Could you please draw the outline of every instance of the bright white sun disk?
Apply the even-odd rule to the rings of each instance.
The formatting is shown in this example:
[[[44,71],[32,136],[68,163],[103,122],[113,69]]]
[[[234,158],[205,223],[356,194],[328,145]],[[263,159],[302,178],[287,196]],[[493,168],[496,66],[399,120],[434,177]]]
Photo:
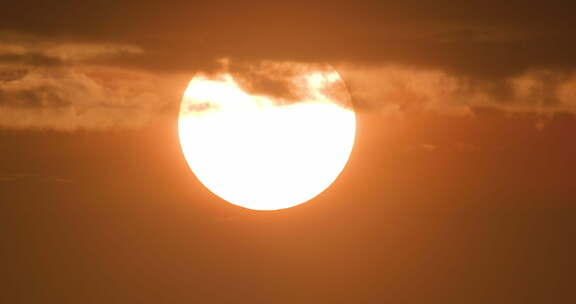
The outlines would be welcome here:
[[[309,200],[320,193],[332,183],[343,169],[351,152],[355,135],[355,114],[350,108],[332,100],[323,93],[322,89],[328,84],[341,80],[337,73],[317,73],[304,75],[307,90],[311,92],[308,99],[280,106],[277,100],[263,95],[251,95],[245,92],[228,73],[212,78],[199,76],[192,79],[185,93],[181,106],[179,122],[179,136],[182,149],[189,166],[204,186],[228,202],[251,209],[262,210],[271,210],[291,207]]]

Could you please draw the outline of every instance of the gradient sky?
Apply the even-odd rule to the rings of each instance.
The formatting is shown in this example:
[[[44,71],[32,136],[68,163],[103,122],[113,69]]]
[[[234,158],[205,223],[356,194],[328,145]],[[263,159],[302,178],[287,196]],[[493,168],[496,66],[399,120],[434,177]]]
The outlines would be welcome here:
[[[48,1],[6,0],[0,14],[0,303],[433,303],[574,303],[576,192],[576,51],[574,5],[568,1],[355,1],[347,2],[325,1]],[[332,64],[348,84],[358,115],[357,141],[348,166],[331,188],[309,203],[284,211],[256,212],[229,205],[203,188],[187,167],[179,148],[176,126],[179,101],[188,81],[195,73],[216,71],[221,57],[235,60],[234,72],[255,84],[267,83],[246,72],[245,66],[265,61],[291,61]],[[265,93],[285,94],[283,83],[257,87]]]

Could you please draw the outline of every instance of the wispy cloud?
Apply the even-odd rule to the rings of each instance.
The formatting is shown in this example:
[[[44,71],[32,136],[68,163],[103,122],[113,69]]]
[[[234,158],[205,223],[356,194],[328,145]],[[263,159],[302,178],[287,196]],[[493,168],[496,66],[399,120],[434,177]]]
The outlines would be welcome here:
[[[441,70],[425,69],[396,65],[380,66],[375,67],[343,65],[340,70],[351,91],[355,103],[358,109],[365,110],[385,111],[402,113],[409,112],[435,111],[445,113],[451,113],[470,114],[470,107],[495,107],[501,109],[513,111],[533,111],[547,113],[562,111],[576,111],[576,73],[551,70],[531,70],[520,74],[503,77],[484,79],[480,79],[456,75]]]
[[[14,174],[0,175],[0,183],[23,182],[21,181],[28,182],[43,182],[61,184],[67,184],[74,183],[73,180],[65,177],[57,176],[49,176],[37,174],[30,174],[22,173],[20,174]]]
[[[50,67],[39,67],[28,69],[4,70],[4,81],[0,81],[0,126],[12,128],[44,128],[65,131],[80,129],[103,129],[115,127],[137,127],[150,121],[177,105],[176,89],[172,88],[169,80],[149,73],[104,67],[75,66],[58,68]]]
[[[348,85],[358,109],[394,113],[433,111],[440,113],[471,114],[470,107],[485,106],[516,111],[574,111],[576,96],[576,47],[571,30],[576,24],[572,15],[562,3],[528,4],[515,0],[503,3],[490,0],[477,3],[447,0],[414,5],[413,1],[345,3],[330,1],[292,1],[280,4],[262,1],[236,2],[179,2],[170,5],[119,1],[105,5],[92,0],[79,7],[61,1],[39,7],[17,2],[0,12],[0,127],[17,128],[49,128],[58,130],[99,129],[114,127],[133,127],[145,124],[164,109],[176,107],[188,80],[194,73],[213,71],[217,59],[226,57],[253,65],[263,62],[296,62],[334,64]],[[283,75],[266,72],[260,74],[240,66],[235,72],[247,90],[293,97],[294,90],[283,81]]]

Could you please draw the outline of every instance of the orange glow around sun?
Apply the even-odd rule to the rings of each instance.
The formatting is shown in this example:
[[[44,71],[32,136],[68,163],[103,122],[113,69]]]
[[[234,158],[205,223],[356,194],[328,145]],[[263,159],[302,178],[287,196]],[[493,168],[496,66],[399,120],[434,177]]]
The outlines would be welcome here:
[[[298,73],[292,73],[286,81],[295,86],[300,94],[300,100],[289,102],[282,102],[281,98],[255,93],[248,93],[230,73],[224,72],[214,76],[198,75],[191,80],[182,100],[179,118],[179,136],[182,150],[188,165],[203,185],[223,199],[236,205],[257,210],[272,210],[292,207],[312,199],[327,188],[337,177],[346,165],[354,143],[356,124],[355,114],[350,105],[350,97],[338,73],[331,69],[298,69]]]

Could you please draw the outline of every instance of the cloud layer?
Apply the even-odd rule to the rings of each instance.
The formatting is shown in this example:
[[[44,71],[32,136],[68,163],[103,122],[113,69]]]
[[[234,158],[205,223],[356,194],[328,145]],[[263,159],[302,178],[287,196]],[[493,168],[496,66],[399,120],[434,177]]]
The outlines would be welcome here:
[[[432,110],[439,112],[460,113],[466,113],[466,109],[473,107],[493,107],[513,111],[527,111],[548,112],[572,111],[576,110],[576,72],[560,72],[552,70],[535,70],[516,75],[491,79],[481,79],[456,75],[439,70],[425,70],[406,67],[392,66],[365,67],[351,66],[342,66],[340,70],[350,89],[355,102],[358,109],[371,110],[389,110],[405,112],[418,112]]]
[[[364,1],[349,3],[294,1],[283,3],[260,1],[227,2],[189,1],[152,2],[87,0],[82,6],[70,1],[46,2],[27,0],[6,4],[9,9],[0,11],[0,126],[20,128],[28,127],[73,130],[78,128],[101,129],[117,126],[139,126],[177,105],[188,79],[196,72],[211,72],[218,68],[218,59],[228,58],[241,63],[235,72],[248,88],[289,96],[292,92],[282,85],[282,79],[260,75],[241,67],[261,62],[288,62],[329,63],[336,67],[350,87],[353,99],[359,109],[385,109],[401,112],[431,110],[454,113],[470,113],[470,107],[490,106],[517,111],[573,111],[575,95],[576,44],[570,31],[576,24],[565,2],[487,1],[463,3],[455,0],[429,1]]]
[[[103,61],[123,56],[142,54],[143,50],[137,46],[117,44],[78,43],[58,42],[11,34],[2,36],[0,47],[0,73],[0,127],[25,129],[30,128],[69,131],[80,129],[96,130],[117,127],[137,127],[153,120],[177,105],[174,101],[178,99],[176,91],[172,86],[180,84],[177,75],[157,75],[148,71],[102,63]]]

